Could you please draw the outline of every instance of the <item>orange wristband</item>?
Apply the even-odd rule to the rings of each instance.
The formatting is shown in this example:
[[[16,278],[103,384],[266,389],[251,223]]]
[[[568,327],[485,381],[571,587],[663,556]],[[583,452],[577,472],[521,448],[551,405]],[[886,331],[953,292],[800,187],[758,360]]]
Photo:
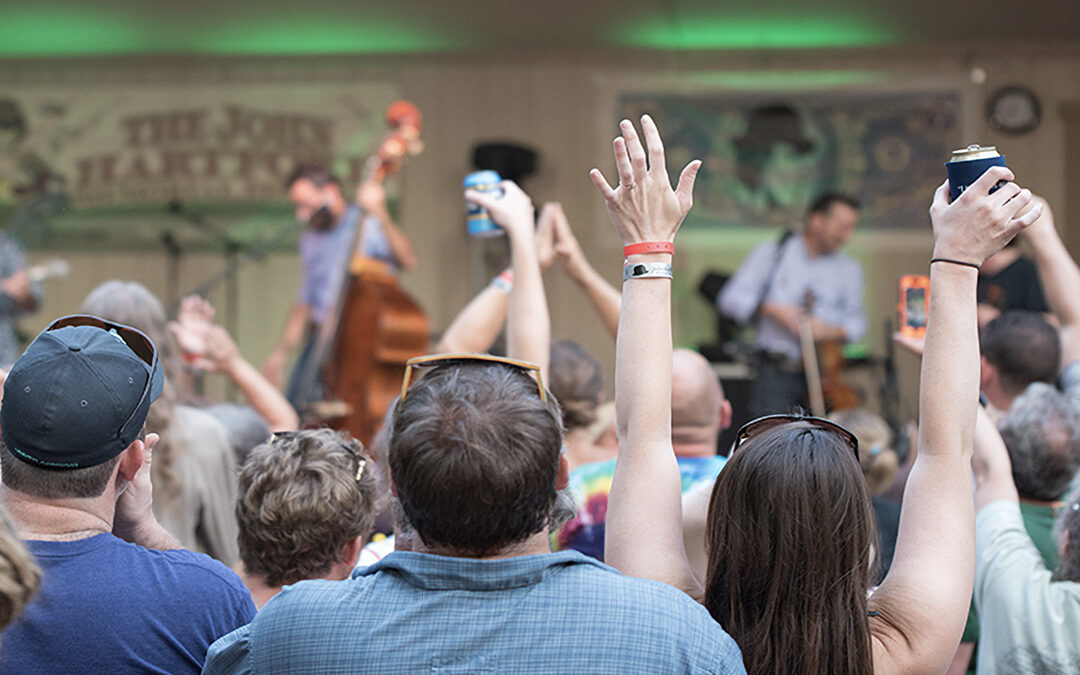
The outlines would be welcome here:
[[[674,246],[673,242],[667,241],[653,241],[649,242],[642,242],[630,244],[624,247],[624,258],[634,254],[655,253],[663,253],[674,254]]]

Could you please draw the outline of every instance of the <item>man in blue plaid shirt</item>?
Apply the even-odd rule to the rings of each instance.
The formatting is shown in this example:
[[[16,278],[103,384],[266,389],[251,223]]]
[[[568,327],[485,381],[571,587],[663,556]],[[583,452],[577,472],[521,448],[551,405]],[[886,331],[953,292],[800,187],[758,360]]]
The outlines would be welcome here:
[[[409,551],[398,550],[343,582],[305,581],[284,589],[246,626],[220,639],[210,648],[205,673],[306,672],[666,672],[745,673],[739,649],[703,607],[682,592],[664,584],[628,577],[575,551],[550,553],[548,542],[557,493],[568,481],[558,406],[527,367],[499,361],[459,358],[430,363],[428,372],[405,392],[393,416],[389,456],[399,515],[413,530]]]

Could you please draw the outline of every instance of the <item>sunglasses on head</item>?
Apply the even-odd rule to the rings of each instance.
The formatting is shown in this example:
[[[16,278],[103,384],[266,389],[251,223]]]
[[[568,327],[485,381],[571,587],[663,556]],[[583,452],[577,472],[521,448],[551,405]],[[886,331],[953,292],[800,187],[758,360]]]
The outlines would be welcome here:
[[[43,332],[48,332],[68,327],[88,326],[99,328],[117,337],[137,356],[149,367],[146,382],[139,400],[127,419],[117,432],[117,437],[123,437],[125,432],[134,419],[143,403],[150,395],[155,372],[158,364],[158,353],[152,341],[142,332],[129,326],[108,321],[92,315],[72,315],[59,318],[50,324]]]
[[[761,417],[746,423],[737,432],[729,453],[729,457],[745,442],[769,430],[786,424],[798,422],[806,423],[812,427],[838,435],[853,452],[857,461],[859,460],[858,439],[852,432],[840,425],[827,419],[810,416],[776,414]]]
[[[547,402],[547,394],[543,384],[539,366],[530,362],[484,354],[445,354],[441,355],[420,356],[408,359],[400,394],[400,400],[404,400],[410,385],[416,381],[413,377],[414,370],[447,366],[464,365],[471,363],[493,363],[507,365],[532,375],[537,385],[539,396],[542,402]]]

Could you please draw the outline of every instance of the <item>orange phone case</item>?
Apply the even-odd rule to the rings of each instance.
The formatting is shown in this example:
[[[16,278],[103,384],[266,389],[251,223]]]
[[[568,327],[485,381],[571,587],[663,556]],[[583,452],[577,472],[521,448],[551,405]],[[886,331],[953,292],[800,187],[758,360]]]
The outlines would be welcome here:
[[[914,338],[921,338],[925,336],[930,298],[930,281],[928,277],[923,275],[905,275],[900,278],[898,311],[900,322],[900,331],[903,336]]]

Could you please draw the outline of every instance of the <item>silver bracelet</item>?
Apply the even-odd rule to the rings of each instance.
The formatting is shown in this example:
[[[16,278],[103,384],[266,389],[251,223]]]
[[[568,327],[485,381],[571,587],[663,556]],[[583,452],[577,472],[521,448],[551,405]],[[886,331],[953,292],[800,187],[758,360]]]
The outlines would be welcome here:
[[[672,266],[670,263],[648,262],[637,263],[625,262],[623,268],[623,280],[624,282],[630,279],[653,278],[661,278],[672,279]]]

